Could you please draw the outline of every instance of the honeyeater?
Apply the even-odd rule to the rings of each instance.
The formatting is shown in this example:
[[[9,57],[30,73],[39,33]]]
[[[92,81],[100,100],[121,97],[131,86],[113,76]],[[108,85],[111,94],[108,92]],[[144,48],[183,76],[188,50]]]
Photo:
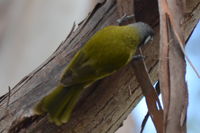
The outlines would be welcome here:
[[[49,120],[57,125],[60,125],[69,121],[72,112],[75,106],[80,98],[82,93],[85,89],[96,81],[112,74],[122,67],[129,63],[133,57],[138,46],[145,43],[148,38],[153,36],[153,32],[152,28],[148,25],[142,22],[138,22],[124,26],[108,26],[102,29],[92,36],[74,56],[68,65],[67,65],[62,74],[59,85],[51,92],[46,96],[35,106],[34,111],[37,114],[47,113],[49,117]]]

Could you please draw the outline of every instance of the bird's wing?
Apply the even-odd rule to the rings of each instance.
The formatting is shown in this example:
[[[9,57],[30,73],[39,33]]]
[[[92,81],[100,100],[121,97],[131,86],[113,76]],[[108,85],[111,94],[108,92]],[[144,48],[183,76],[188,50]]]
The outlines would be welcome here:
[[[131,55],[132,57],[133,50],[132,50],[127,46],[126,42],[118,36],[122,34],[117,34],[117,32],[110,32],[113,31],[113,27],[108,27],[96,33],[79,51],[73,58],[72,60],[68,66],[65,70],[63,75],[61,79],[61,83],[66,86],[68,86],[76,84],[85,84],[85,82],[89,82],[90,83],[109,75],[127,63]]]
[[[76,84],[82,84],[87,82],[89,83],[95,81],[97,76],[98,75],[96,70],[93,64],[93,59],[89,56],[82,50],[80,50],[73,58],[69,65],[68,66],[65,70],[63,74],[61,79],[61,83],[66,86],[70,86]]]

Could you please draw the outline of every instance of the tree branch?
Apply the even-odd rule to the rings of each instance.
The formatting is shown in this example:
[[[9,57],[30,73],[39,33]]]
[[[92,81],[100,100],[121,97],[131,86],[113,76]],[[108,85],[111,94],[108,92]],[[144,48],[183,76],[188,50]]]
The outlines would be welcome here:
[[[73,31],[59,47],[45,62],[19,82],[11,91],[9,104],[6,107],[9,93],[0,98],[0,132],[42,132],[55,133],[60,132],[75,133],[85,133],[89,132],[102,133],[112,133],[118,129],[131,111],[137,104],[142,97],[140,89],[134,75],[133,68],[129,65],[125,67],[111,76],[100,81],[99,81],[87,90],[74,111],[70,122],[60,127],[58,127],[48,122],[46,116],[34,116],[32,113],[32,109],[39,100],[53,90],[58,83],[64,67],[68,64],[70,60],[79,48],[97,31],[107,25],[115,24],[118,18],[116,2],[115,0],[106,0],[101,3],[97,4],[93,11],[90,14],[78,27],[75,31]],[[156,35],[152,44],[143,48],[146,58],[146,63],[152,79],[152,81],[157,80],[157,71],[156,71],[158,60],[158,42],[159,38],[158,34],[158,23],[159,21],[158,16],[157,1],[155,0],[149,1],[141,0],[135,2],[135,13],[136,21],[142,21],[150,24],[156,30]],[[200,18],[198,13],[200,9],[199,4],[198,7],[190,13],[192,16],[182,26],[187,29],[186,35],[187,37],[199,18]]]

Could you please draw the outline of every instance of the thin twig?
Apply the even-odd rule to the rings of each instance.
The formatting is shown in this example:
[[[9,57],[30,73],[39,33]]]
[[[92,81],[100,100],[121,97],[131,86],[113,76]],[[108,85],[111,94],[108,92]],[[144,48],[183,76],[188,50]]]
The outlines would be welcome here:
[[[6,106],[7,108],[9,106],[11,94],[11,88],[12,87],[8,86],[8,98]]]

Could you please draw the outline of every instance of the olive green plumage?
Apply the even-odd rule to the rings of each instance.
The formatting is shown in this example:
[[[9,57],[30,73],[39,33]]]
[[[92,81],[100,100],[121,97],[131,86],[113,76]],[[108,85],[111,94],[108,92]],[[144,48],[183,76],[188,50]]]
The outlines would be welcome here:
[[[51,93],[43,98],[37,105],[34,110],[37,114],[41,114],[47,112],[49,116],[50,121],[54,122],[57,126],[67,122],[70,118],[73,109],[80,98],[84,88],[86,88],[96,81],[110,75],[125,65],[130,62],[137,48],[140,44],[144,43],[146,38],[153,35],[153,31],[148,25],[141,22],[136,23],[125,26],[108,26],[97,32],[74,56],[71,61],[65,69],[63,73],[60,81],[60,85],[54,89]]]

